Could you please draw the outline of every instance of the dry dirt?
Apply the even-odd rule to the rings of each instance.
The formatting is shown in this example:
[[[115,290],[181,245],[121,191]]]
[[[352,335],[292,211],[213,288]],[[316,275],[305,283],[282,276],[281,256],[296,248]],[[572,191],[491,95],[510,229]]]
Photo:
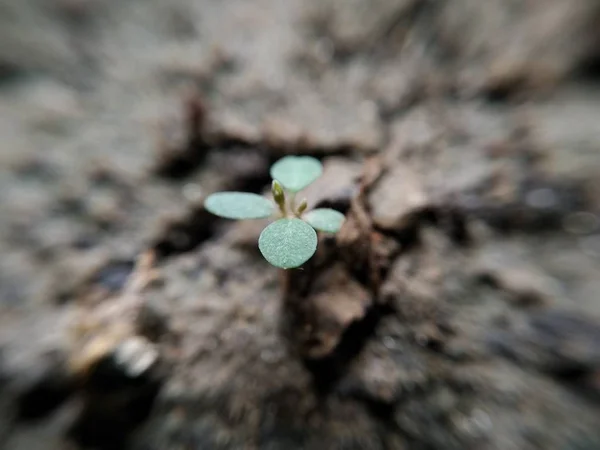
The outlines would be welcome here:
[[[600,448],[600,37],[600,4],[595,0],[164,0],[0,0],[0,448],[10,450],[100,449],[165,450],[201,449],[312,450],[592,450]],[[305,192],[311,206],[326,205],[344,212],[348,219],[338,236],[321,236],[318,254],[300,270],[282,273],[265,263],[255,244],[264,222],[233,223],[212,217],[201,208],[205,195],[225,188],[263,193],[269,186],[268,165],[287,153],[313,155],[324,161],[325,175]]]

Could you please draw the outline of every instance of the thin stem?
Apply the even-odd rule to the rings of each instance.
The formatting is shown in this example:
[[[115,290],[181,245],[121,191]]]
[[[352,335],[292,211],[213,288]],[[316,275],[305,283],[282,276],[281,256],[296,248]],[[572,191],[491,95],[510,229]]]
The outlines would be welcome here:
[[[295,192],[291,192],[289,196],[290,199],[289,204],[290,202],[290,207],[291,213],[295,215],[296,211],[295,206],[295,200],[296,194]]]

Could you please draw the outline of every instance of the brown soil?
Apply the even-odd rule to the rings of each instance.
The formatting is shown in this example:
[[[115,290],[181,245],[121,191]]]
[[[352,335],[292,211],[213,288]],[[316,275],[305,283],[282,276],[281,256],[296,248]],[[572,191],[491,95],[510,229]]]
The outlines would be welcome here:
[[[0,375],[0,449],[67,449],[446,450],[590,450],[600,448],[600,126],[600,5],[594,0],[507,1],[503,0],[259,0],[255,1],[131,0],[0,0]],[[324,176],[305,191],[311,206],[329,206],[346,213],[347,221],[338,236],[321,236],[318,252],[302,269],[282,273],[265,263],[255,244],[264,222],[231,223],[211,216],[201,206],[206,194],[225,188],[263,193],[269,186],[268,166],[284,154],[311,154],[324,161]]]

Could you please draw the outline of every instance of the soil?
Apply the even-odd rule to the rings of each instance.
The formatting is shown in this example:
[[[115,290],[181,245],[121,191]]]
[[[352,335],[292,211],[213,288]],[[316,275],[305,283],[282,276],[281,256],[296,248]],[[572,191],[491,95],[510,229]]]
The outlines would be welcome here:
[[[600,448],[600,82],[600,5],[597,1],[415,0],[201,0],[0,0],[0,449],[164,450],[171,449],[591,450]],[[347,220],[337,236],[321,236],[317,254],[300,270],[281,272],[265,263],[256,246],[264,221],[234,223],[210,216],[201,206],[206,195],[219,190],[268,191],[270,164],[285,154],[310,154],[322,160],[325,174],[305,192],[311,206],[329,206],[346,213]]]

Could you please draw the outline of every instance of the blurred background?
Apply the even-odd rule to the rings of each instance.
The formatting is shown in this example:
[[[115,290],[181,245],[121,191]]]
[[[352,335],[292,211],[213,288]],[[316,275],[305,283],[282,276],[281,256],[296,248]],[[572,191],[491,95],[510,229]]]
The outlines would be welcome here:
[[[0,0],[0,448],[10,450],[60,449],[143,450],[216,449],[397,449],[600,450],[600,3],[587,0]],[[320,251],[305,269],[284,276],[263,260],[255,244],[264,221],[230,222],[209,215],[202,206],[205,196],[219,190],[269,191],[269,165],[286,154],[310,154],[324,162],[324,176],[305,192],[310,206],[325,205],[347,213],[347,227],[336,237],[321,237]]]

